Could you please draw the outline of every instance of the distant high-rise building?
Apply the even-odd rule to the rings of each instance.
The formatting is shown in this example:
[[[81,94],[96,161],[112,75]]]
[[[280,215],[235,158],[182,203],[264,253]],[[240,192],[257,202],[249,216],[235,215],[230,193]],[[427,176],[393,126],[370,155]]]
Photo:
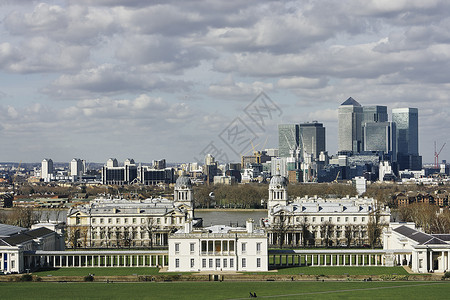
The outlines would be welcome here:
[[[314,159],[318,159],[320,152],[326,151],[326,147],[325,128],[322,123],[319,123],[315,121],[311,123],[304,123],[300,124],[300,142],[302,146],[302,157],[305,153],[311,155]]]
[[[123,167],[119,167],[116,159],[110,158],[102,169],[102,184],[115,184],[120,185],[129,184],[135,180],[138,176],[137,167],[133,159],[125,159]]]
[[[75,158],[70,162],[70,175],[73,176],[79,177],[80,176],[83,174],[83,162],[81,159]]]
[[[153,168],[156,169],[165,169],[166,167],[166,160],[164,159],[160,159],[162,160],[153,160]]]
[[[364,106],[363,109],[363,114],[362,125],[366,122],[387,122],[388,120],[387,106],[380,106],[376,105],[378,106]]]
[[[298,124],[278,124],[279,145],[279,149],[278,153],[279,157],[291,157],[291,152],[298,148],[300,144],[300,132]]]
[[[366,122],[363,126],[363,134],[362,132],[363,139],[364,151],[371,151],[384,152],[384,154],[389,154],[392,162],[397,160],[397,148],[396,127],[395,123],[391,122]]]
[[[407,169],[416,170],[421,169],[422,165],[421,156],[419,156],[418,145],[418,108],[397,108],[392,110],[392,121],[396,123],[398,161],[399,169],[402,170]]]
[[[41,164],[41,178],[45,180],[49,179],[53,174],[54,172],[53,163],[52,159],[43,159],[42,163]]]
[[[356,153],[360,152],[361,148],[362,135],[361,134],[362,129],[361,128],[363,116],[363,109],[361,105],[354,99],[350,97],[344,102],[340,105],[338,112],[338,152],[351,152]]]

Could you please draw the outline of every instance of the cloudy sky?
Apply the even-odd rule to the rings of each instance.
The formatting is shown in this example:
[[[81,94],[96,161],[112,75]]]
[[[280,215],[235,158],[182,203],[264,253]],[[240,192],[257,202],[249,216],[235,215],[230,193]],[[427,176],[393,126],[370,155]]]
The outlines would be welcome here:
[[[105,162],[109,156],[122,161],[129,156],[140,163],[163,158],[171,162],[200,160],[205,152],[213,152],[237,161],[237,155],[262,147],[278,147],[277,124],[317,120],[326,126],[328,152],[337,152],[337,107],[350,96],[364,105],[387,105],[390,110],[397,107],[419,107],[419,130],[420,150],[425,162],[433,162],[434,140],[439,146],[448,141],[450,80],[450,1],[441,0],[379,0],[303,1],[217,0],[195,1],[99,0],[40,1],[22,0],[0,0],[0,161],[41,161],[45,156],[64,163],[76,157],[95,162]],[[450,142],[441,153],[441,159],[450,159]]]

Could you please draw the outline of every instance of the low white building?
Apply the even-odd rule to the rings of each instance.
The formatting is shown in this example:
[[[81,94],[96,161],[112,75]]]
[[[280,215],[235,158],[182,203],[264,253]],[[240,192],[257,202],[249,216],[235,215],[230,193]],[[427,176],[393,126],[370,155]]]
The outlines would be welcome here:
[[[46,224],[42,227],[36,224],[32,230],[23,230],[19,227],[17,232],[5,237],[0,237],[0,273],[8,274],[11,273],[20,273],[25,271],[23,266],[29,266],[32,268],[41,264],[37,261],[24,261],[28,258],[24,257],[25,252],[40,250],[64,250],[64,240],[63,236],[54,231],[49,229]]]
[[[254,224],[253,220],[248,220],[246,228],[217,225],[197,230],[193,230],[189,224],[186,224],[185,231],[181,230],[169,236],[169,266],[168,270],[172,272],[213,271],[268,271],[268,252],[267,237],[263,230],[254,228]]]
[[[193,220],[201,225],[201,220],[194,219],[194,199],[191,181],[188,177],[182,176],[177,179],[174,191],[174,200],[163,198],[152,198],[141,200],[109,199],[95,199],[88,204],[69,209],[67,217],[68,245],[73,248],[80,247],[143,247],[166,246],[169,233],[184,227],[186,220]]]
[[[368,226],[370,222],[375,222],[381,226],[388,226],[390,219],[390,209],[386,207],[379,207],[375,199],[364,197],[350,197],[325,199],[318,197],[305,197],[293,199],[289,199],[287,189],[287,180],[282,176],[276,175],[271,178],[269,187],[268,216],[264,223],[269,235],[269,245],[304,246],[314,246],[359,245],[368,244]]]
[[[427,234],[415,228],[415,223],[400,223],[396,222],[390,224],[389,228],[383,233],[383,246],[386,253],[395,252],[395,264],[405,265],[409,265],[412,271],[417,273],[438,272],[444,272],[449,270],[450,264],[450,234]]]

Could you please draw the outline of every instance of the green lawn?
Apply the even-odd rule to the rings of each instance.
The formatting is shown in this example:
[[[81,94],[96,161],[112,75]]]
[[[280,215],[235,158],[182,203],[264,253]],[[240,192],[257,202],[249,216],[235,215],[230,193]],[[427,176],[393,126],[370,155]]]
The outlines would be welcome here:
[[[33,275],[42,276],[52,275],[53,276],[85,276],[89,274],[94,274],[97,276],[123,276],[136,274],[137,275],[154,275],[159,273],[159,269],[155,267],[110,267],[106,268],[63,268],[43,271],[35,272],[34,271]]]
[[[444,282],[190,282],[138,283],[37,283],[29,283],[0,283],[1,299],[8,299],[137,299],[248,299],[250,291],[257,293],[258,298],[287,299],[371,299],[377,298],[396,299],[446,299],[450,291],[450,282]]]

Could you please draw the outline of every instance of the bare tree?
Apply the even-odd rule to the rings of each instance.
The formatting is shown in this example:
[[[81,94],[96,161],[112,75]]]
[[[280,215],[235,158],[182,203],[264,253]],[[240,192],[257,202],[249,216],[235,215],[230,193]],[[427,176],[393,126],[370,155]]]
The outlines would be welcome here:
[[[291,228],[290,224],[289,223],[289,219],[284,212],[282,212],[277,216],[275,217],[275,221],[273,225],[272,226],[272,231],[275,236],[276,242],[280,248],[281,249],[286,243],[285,238],[286,234]]]
[[[39,220],[36,218],[38,217],[36,213],[35,215],[35,210],[31,207],[15,207],[8,217],[8,224],[28,228]]]
[[[332,238],[334,231],[334,224],[329,221],[326,221],[321,224],[321,236],[324,243],[326,247],[329,247],[330,245],[330,239]]]
[[[352,224],[348,224],[350,225],[345,226],[345,230],[344,233],[347,244],[347,247],[351,247],[350,246],[353,240],[354,234],[355,229],[354,231],[355,226]]]
[[[156,218],[151,217],[147,217],[146,220],[145,224],[141,226],[141,230],[143,230],[148,233],[147,234],[149,239],[149,246],[151,250],[153,248],[154,234],[158,227]]]
[[[382,232],[384,227],[389,226],[382,220],[381,219],[381,208],[379,205],[375,205],[372,211],[369,215],[369,219],[367,227],[367,233],[369,244],[372,249],[381,244],[380,239]]]

